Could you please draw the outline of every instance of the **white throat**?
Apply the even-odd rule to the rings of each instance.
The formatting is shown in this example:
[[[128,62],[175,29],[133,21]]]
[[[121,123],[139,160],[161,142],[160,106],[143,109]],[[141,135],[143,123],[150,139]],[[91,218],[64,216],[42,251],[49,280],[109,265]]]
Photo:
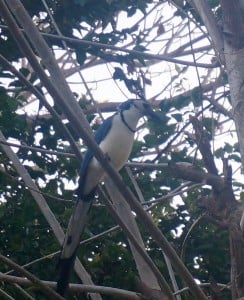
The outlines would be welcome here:
[[[121,115],[122,120],[128,128],[130,130],[133,132],[137,131],[136,130],[137,124],[139,120],[142,116],[142,114],[134,107],[133,107],[128,110],[125,110],[120,112],[120,117]]]

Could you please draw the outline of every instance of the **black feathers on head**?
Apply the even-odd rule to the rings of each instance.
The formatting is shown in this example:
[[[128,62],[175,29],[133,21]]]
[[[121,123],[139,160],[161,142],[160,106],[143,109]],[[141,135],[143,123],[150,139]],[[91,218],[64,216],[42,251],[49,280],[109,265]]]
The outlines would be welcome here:
[[[131,108],[130,107],[134,104],[134,101],[139,101],[137,100],[146,101],[142,99],[131,99],[129,100],[128,100],[125,102],[119,105],[118,110],[121,111],[127,110]]]

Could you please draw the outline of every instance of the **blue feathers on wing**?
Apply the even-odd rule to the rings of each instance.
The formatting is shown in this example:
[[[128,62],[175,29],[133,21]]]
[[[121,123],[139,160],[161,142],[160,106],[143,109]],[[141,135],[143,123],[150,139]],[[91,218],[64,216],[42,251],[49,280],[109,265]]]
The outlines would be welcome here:
[[[88,200],[94,196],[95,191],[93,191],[88,195],[84,195],[83,192],[85,184],[87,171],[89,164],[94,155],[92,151],[89,148],[86,153],[82,162],[80,171],[79,176],[79,185],[76,191],[76,193],[79,199],[86,197],[86,198],[88,198],[83,200]],[[113,116],[111,116],[103,122],[103,123],[97,130],[95,134],[94,138],[98,146],[101,142],[106,136],[110,129],[112,124],[112,120]]]

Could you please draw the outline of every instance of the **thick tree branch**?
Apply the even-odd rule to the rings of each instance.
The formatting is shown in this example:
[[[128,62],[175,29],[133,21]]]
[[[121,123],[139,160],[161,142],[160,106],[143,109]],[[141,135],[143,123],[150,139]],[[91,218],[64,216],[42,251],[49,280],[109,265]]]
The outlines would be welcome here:
[[[120,289],[109,287],[91,285],[79,284],[70,284],[68,289],[72,292],[77,293],[99,293],[116,297],[119,297],[119,299],[136,300],[142,300],[143,298],[137,293]],[[1,273],[0,274],[0,280],[1,282],[12,283],[16,283],[22,286],[33,286],[33,282],[32,281],[25,278],[21,277],[12,276]],[[41,281],[44,285],[49,287],[53,289],[56,287],[56,282],[46,281]]]
[[[138,242],[138,238],[135,234],[135,231],[133,232],[128,224],[128,222],[117,213],[118,209],[116,206],[121,205],[120,203],[116,203],[112,204],[104,194],[104,200],[109,209],[109,210],[113,217],[117,222],[123,230],[128,237],[132,244],[134,248],[140,256],[147,264],[150,267],[151,271],[157,280],[160,287],[161,287],[163,295],[160,296],[163,297],[164,300],[168,299],[174,299],[172,292],[165,279],[151,259],[150,257],[144,249],[142,240]],[[112,189],[111,183],[107,186],[110,194],[113,192]],[[145,285],[149,282],[144,282]],[[156,286],[154,287],[150,287],[153,288],[158,287]],[[117,196],[121,197],[120,195]]]
[[[172,163],[167,164],[142,163],[128,163],[129,167],[140,168],[159,169],[164,170],[168,172],[174,177],[185,180],[190,181],[197,183],[204,183],[209,185],[216,189],[217,191],[221,191],[223,189],[224,185],[224,181],[221,177],[211,174],[203,172],[197,169],[192,165],[188,163]]]
[[[37,192],[40,190],[38,188],[32,180],[32,179],[25,167],[21,163],[16,155],[9,146],[5,145],[2,144],[1,146],[5,153],[13,164],[16,170],[27,186],[31,188],[30,192],[32,195],[43,214],[45,218],[54,232],[56,237],[60,244],[61,243],[63,242],[64,234],[62,229],[51,210],[50,209],[41,193]],[[6,141],[5,137],[4,136],[0,130],[0,139],[4,141]]]
[[[7,60],[1,55],[0,56],[0,62],[4,65],[6,65],[9,70],[29,89],[46,108],[50,113],[60,128],[62,128],[62,133],[64,136],[69,142],[73,150],[77,157],[77,158],[82,159],[81,154],[81,153],[75,142],[70,132],[62,121],[61,117],[55,110],[48,102],[42,94],[24,77],[22,73],[21,73]]]
[[[240,1],[233,1],[233,2],[226,0],[220,0],[221,5],[223,14],[224,34],[225,41],[235,49],[242,49],[244,46],[244,31],[243,10]]]
[[[222,0],[220,1],[222,8],[223,13],[224,33],[225,57],[228,76],[231,94],[231,100],[233,108],[233,113],[240,149],[241,158],[242,164],[242,169],[244,166],[244,97],[244,31],[243,6],[243,1],[236,1],[232,2],[227,0]],[[241,228],[243,228],[244,210],[243,212],[240,223]]]
[[[173,299],[173,295],[170,288],[162,275],[145,250],[144,244],[138,228],[129,206],[118,191],[114,187],[112,181],[106,179],[106,188],[112,201],[112,204],[107,198],[105,194],[103,197],[108,208],[113,217],[117,222],[123,230],[128,237],[129,241],[136,263],[138,271],[140,275],[142,281],[146,284],[152,289],[159,289],[159,286],[161,286],[162,290],[167,297],[167,299]]]
[[[222,8],[223,13],[224,41],[225,50],[224,52],[228,77],[230,88],[231,97],[231,101],[233,108],[233,115],[236,127],[238,137],[238,141],[240,145],[240,151],[242,162],[243,167],[244,165],[244,132],[243,128],[244,120],[244,80],[243,82],[244,74],[244,30],[243,9],[240,4],[240,1],[234,1],[222,0],[220,1]]]
[[[1,144],[2,148],[13,164],[18,173],[23,180],[26,186],[30,188],[30,192],[35,200],[43,215],[52,229],[60,245],[62,245],[64,237],[64,233],[59,223],[52,212],[42,194],[40,193],[38,188],[32,180],[32,179],[25,167],[21,163],[16,155],[9,146]],[[90,278],[81,264],[77,259],[76,261],[76,269],[78,276],[80,276],[82,280],[88,284],[93,284]],[[4,136],[0,130],[0,140],[6,141]]]
[[[214,157],[211,150],[211,147],[206,131],[204,131],[203,126],[199,120],[195,117],[191,116],[190,120],[193,125],[195,132],[197,145],[201,153],[204,163],[205,166],[210,174],[217,175],[218,175],[218,171],[214,161]]]
[[[221,64],[222,63],[224,63],[223,58],[224,58],[223,53],[224,48],[222,35],[221,34],[220,29],[217,25],[217,23],[212,11],[207,1],[203,0],[188,0],[188,2],[193,3],[193,5],[197,10],[213,41],[214,48],[216,49],[217,54],[219,54]]]
[[[74,124],[74,130],[77,130],[79,136],[79,128],[82,127],[82,131],[87,132],[90,128],[85,117],[81,112],[79,115],[80,108],[75,100],[73,95],[67,86],[64,78],[54,59],[50,50],[46,44],[44,44],[44,53],[43,53],[45,60],[49,67],[50,72],[53,81],[57,83],[60,89],[59,90],[52,84],[36,57],[28,43],[19,29],[14,19],[8,9],[3,0],[0,0],[0,12],[8,25],[10,30],[20,49],[28,59],[33,68],[39,76],[44,85],[60,107],[62,107],[65,112],[67,111]],[[76,272],[83,282],[88,284],[92,284],[92,280],[78,259],[75,259],[75,268]],[[27,24],[29,29],[36,28],[20,2],[7,3],[15,7],[20,3],[20,7],[17,12],[25,16],[24,20],[28,20]],[[55,218],[54,218],[57,223],[58,228],[60,228],[61,235],[57,237],[57,233],[55,230],[54,232],[61,246],[62,245],[64,237],[63,231]],[[42,196],[35,192],[36,189],[34,185],[34,189],[30,192],[36,194],[37,199]],[[99,300],[101,297],[95,294],[90,296],[94,299]],[[65,100],[67,99],[73,99],[73,106]],[[30,177],[29,182],[31,183],[26,185],[30,187],[33,183]],[[53,215],[48,206],[47,211]],[[26,173],[29,176],[28,172],[21,172],[22,175]],[[80,123],[82,119],[84,121],[84,125]],[[42,211],[41,203],[38,203]],[[33,35],[31,31],[29,37]],[[50,65],[47,63],[51,62]],[[39,36],[37,30],[37,35]],[[39,38],[37,42],[38,45]]]

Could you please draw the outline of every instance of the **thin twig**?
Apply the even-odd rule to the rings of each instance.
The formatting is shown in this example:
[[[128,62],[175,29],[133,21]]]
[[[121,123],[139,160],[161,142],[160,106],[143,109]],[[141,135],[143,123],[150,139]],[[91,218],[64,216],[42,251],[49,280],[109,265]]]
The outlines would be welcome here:
[[[4,291],[5,290],[0,289],[0,295],[4,296],[3,297],[3,299],[12,300],[16,300]]]
[[[109,229],[91,237],[87,239],[81,241],[79,245],[83,245],[87,243],[89,243],[98,239],[105,236],[106,235],[113,232],[117,230],[120,230],[120,228],[118,225]],[[46,259],[50,259],[59,254],[60,254],[61,250],[54,252],[45,256],[34,260],[30,262],[23,265],[21,266],[25,268],[32,266],[32,265],[40,262]],[[11,270],[9,271],[3,274],[10,274],[14,272],[15,271]]]
[[[7,142],[0,139],[0,143],[6,145],[11,146],[17,148],[25,149],[31,151],[37,152],[54,155],[57,156],[63,156],[72,158],[76,158],[76,155],[72,153],[56,151],[49,150],[39,147],[27,146],[27,145],[12,143],[14,142]]]
[[[95,42],[89,41],[87,40],[67,37],[63,35],[59,36],[54,34],[42,33],[40,32],[41,35],[48,38],[58,40],[66,41],[70,43],[76,44],[80,44],[92,46],[97,48],[108,49],[116,51],[128,53],[141,58],[150,59],[155,59],[161,61],[166,61],[171,62],[176,64],[180,64],[190,66],[196,66],[196,64],[190,61],[181,60],[173,58],[168,55],[153,54],[149,53],[142,52],[135,50],[128,49],[106,44]],[[218,63],[209,64],[201,63],[197,63],[197,66],[203,68],[213,68],[220,67]],[[19,29],[22,30],[24,29]]]
[[[167,256],[166,256],[164,252],[163,253],[164,257],[168,270],[169,274],[172,284],[174,292],[178,291],[179,290],[177,282],[175,276],[172,266],[172,265],[170,261]],[[181,295],[175,295],[175,293],[173,294],[176,296],[176,300],[181,300]]]
[[[184,257],[185,253],[186,243],[188,239],[194,228],[204,216],[205,215],[200,215],[191,225],[183,241],[181,248],[181,252],[180,256],[183,261],[184,261]]]
[[[127,165],[125,168],[130,179],[136,191],[138,197],[141,203],[144,203],[145,201],[144,197],[138,184],[132,173],[130,168]]]
[[[24,297],[30,300],[35,300],[35,298],[34,298],[21,287],[21,286],[16,283],[13,284],[16,289],[19,290],[22,295],[24,295]]]

